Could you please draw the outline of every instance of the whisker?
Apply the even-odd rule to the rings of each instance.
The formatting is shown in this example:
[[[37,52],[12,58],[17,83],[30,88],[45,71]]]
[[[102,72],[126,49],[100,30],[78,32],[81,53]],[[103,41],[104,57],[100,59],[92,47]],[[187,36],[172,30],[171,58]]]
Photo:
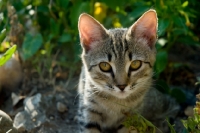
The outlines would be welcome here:
[[[78,92],[74,99],[73,104],[74,106],[75,104],[75,102],[78,97],[80,94]]]

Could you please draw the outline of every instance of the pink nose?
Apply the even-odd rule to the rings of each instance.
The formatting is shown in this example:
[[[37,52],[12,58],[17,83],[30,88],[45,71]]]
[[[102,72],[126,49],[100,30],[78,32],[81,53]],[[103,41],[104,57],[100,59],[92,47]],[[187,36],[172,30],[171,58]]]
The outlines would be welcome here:
[[[122,92],[124,90],[127,85],[117,85],[117,86]]]

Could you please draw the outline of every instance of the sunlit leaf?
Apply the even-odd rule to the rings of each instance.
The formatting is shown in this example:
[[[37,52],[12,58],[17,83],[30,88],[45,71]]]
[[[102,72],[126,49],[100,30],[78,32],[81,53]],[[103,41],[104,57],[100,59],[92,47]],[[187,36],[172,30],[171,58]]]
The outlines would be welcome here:
[[[186,1],[182,4],[182,7],[187,7],[189,3],[190,2]]]
[[[96,2],[94,6],[94,15],[95,19],[97,19],[101,24],[106,17],[107,15],[107,8],[108,8],[106,4],[98,2]]]
[[[34,0],[32,3],[32,5],[37,6],[41,4],[42,2],[42,0]]]
[[[16,51],[17,46],[15,45],[14,45],[5,52],[7,53],[2,54],[4,55],[0,57],[0,66],[1,66],[7,62],[12,56],[15,51]]]

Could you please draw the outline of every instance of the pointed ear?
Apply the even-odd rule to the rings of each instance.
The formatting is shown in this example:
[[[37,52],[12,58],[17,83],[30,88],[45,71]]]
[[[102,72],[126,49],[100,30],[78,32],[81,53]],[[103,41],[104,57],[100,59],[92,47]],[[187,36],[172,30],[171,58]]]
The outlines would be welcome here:
[[[128,32],[129,37],[134,37],[134,39],[142,41],[146,43],[147,43],[147,45],[151,48],[153,48],[157,39],[157,29],[158,23],[156,11],[151,9],[151,10],[148,11],[143,14],[130,28]]]
[[[102,40],[106,38],[107,34],[106,29],[96,20],[91,16],[85,13],[84,13],[80,15],[78,25],[80,40],[83,47],[87,51],[94,47],[95,47],[94,42],[97,42]]]

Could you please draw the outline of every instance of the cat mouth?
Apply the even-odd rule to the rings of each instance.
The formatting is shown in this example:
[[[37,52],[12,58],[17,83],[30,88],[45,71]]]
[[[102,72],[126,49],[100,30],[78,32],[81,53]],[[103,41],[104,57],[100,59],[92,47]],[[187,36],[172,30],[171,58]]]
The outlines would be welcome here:
[[[125,88],[127,89],[124,88],[123,90],[120,89],[116,86],[106,85],[109,89],[109,91],[108,92],[115,97],[120,99],[124,99],[128,97],[129,96],[129,92],[126,91],[129,89]]]

